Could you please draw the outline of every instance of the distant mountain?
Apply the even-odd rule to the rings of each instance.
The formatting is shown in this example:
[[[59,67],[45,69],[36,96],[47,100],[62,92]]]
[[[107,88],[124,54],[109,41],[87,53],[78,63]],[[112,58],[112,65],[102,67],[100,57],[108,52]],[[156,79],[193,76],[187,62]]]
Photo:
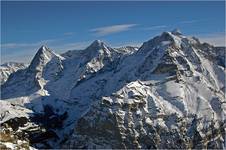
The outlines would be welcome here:
[[[1,136],[12,136],[11,140],[1,139],[0,147],[39,148],[80,148],[93,149],[106,148],[135,149],[139,148],[146,149],[156,148],[163,149],[186,149],[195,148],[200,149],[213,148],[225,148],[226,111],[225,88],[225,47],[215,47],[206,43],[201,43],[196,37],[187,37],[178,30],[170,32],[165,32],[144,43],[140,48],[130,46],[119,48],[111,48],[101,41],[96,40],[84,50],[76,51],[69,51],[61,55],[57,54],[45,46],[40,47],[29,66],[21,65],[3,65],[1,69],[1,74],[6,76],[1,79],[1,105],[5,108],[0,110],[1,117],[0,122],[2,127]],[[2,69],[4,67],[10,69]]]
[[[10,63],[5,63],[0,66],[0,83],[1,85],[6,82],[6,81],[11,73],[13,73],[20,69],[23,69],[27,67],[27,65],[23,63],[9,62]]]

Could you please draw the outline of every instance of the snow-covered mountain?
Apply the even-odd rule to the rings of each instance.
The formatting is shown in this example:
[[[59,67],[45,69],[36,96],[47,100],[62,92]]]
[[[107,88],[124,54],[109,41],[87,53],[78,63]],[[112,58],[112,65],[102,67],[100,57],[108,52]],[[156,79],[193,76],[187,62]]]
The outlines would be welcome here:
[[[39,49],[29,66],[16,71],[11,71],[9,77],[5,79],[1,87],[1,105],[6,108],[1,110],[0,122],[3,126],[1,134],[5,136],[5,131],[16,136],[14,146],[23,141],[29,146],[41,148],[140,148],[223,148],[225,144],[225,117],[226,111],[225,88],[225,47],[215,47],[206,43],[201,43],[196,37],[187,37],[176,30],[171,32],[166,32],[146,42],[139,48],[133,47],[111,48],[101,41],[96,40],[84,50],[76,51],[69,51],[60,55],[55,53],[50,49],[44,46]],[[11,146],[9,141],[1,140],[0,146]]]
[[[6,82],[6,81],[11,73],[15,72],[20,69],[23,69],[27,67],[27,65],[23,63],[9,62],[10,63],[5,63],[0,66],[0,83],[1,85]]]

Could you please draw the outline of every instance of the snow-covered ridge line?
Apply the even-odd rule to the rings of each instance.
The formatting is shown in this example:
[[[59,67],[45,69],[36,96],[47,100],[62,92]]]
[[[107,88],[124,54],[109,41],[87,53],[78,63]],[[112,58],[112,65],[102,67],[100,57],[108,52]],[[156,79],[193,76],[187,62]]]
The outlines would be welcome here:
[[[9,112],[4,109],[0,111],[1,120],[5,127],[12,126],[12,122],[23,125],[12,133],[16,135],[21,131],[31,133],[29,140],[33,147],[40,148],[121,148],[148,148],[178,148],[182,149],[201,148],[222,148],[222,142],[226,140],[223,136],[226,110],[225,93],[225,48],[220,48],[201,42],[196,38],[187,37],[177,30],[170,32],[165,32],[142,44],[141,48],[131,47],[112,48],[101,41],[96,40],[84,50],[76,51],[69,51],[61,55],[57,54],[45,46],[40,48],[29,65],[11,73],[8,79],[1,86],[1,103],[8,108]],[[19,121],[27,118],[25,123]]]

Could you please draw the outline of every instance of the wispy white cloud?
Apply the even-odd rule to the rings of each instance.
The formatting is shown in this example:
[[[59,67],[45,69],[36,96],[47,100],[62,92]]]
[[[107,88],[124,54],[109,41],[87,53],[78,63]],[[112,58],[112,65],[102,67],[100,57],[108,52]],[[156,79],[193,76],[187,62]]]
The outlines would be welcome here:
[[[1,64],[5,62],[13,61],[20,62],[25,62],[25,63],[29,62],[35,53],[36,53],[37,49],[43,45],[49,45],[46,43],[50,43],[56,41],[52,39],[50,40],[46,40],[34,42],[28,43],[7,43],[1,44]]]
[[[191,24],[199,22],[208,21],[208,19],[195,19],[191,20],[184,20],[179,22],[179,24]]]
[[[224,32],[220,32],[222,33],[215,33],[205,34],[197,35],[197,38],[198,36],[201,42],[206,42],[212,44],[216,46],[226,46],[226,36]]]
[[[144,28],[142,29],[147,30],[157,30],[167,28],[167,26],[165,25],[159,25],[157,26],[152,26]]]
[[[90,31],[95,33],[95,35],[99,36],[103,36],[111,34],[125,31],[129,30],[134,27],[138,25],[136,24],[120,24],[118,25],[114,25],[102,27],[91,29]]]
[[[49,47],[57,52],[62,53],[62,52],[66,52],[68,50],[80,50],[84,49],[90,45],[92,41],[84,41],[80,42],[74,42],[61,44],[49,45]]]
[[[17,54],[7,55],[1,56],[1,64],[8,62],[16,62],[27,63],[27,64],[31,62],[31,61],[34,56],[34,54],[28,53],[19,53],[21,54]]]
[[[159,25],[151,26],[142,28],[140,29],[147,30],[162,30],[168,28],[175,27],[175,24],[170,24],[166,25]],[[176,21],[176,25],[183,24],[191,24],[203,21],[205,21],[205,19],[201,19],[197,20],[185,20],[177,22]]]
[[[47,39],[49,40],[44,40],[36,42],[28,43],[7,43],[1,44],[1,48],[3,49],[7,49],[20,48],[25,48],[38,46],[45,45],[48,43],[51,43],[57,41],[56,39]]]
[[[1,44],[1,64],[5,62],[14,61],[18,62],[22,62],[29,63],[39,48],[43,45],[45,45],[51,49],[58,53],[62,53],[67,51],[68,50],[78,50],[86,48],[92,41],[73,42],[65,43],[60,41],[60,39],[50,39],[52,40],[47,40],[39,41],[31,43],[9,43]]]

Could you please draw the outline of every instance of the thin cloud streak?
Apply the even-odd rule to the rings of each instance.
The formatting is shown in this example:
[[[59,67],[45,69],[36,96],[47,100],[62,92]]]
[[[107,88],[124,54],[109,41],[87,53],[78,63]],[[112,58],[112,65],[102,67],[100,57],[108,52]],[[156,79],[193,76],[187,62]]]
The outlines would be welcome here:
[[[195,20],[188,20],[180,21],[179,24],[191,24],[199,22],[208,21],[207,19],[195,19],[197,20],[193,19]]]
[[[171,24],[167,25],[159,25],[153,26],[142,28],[144,30],[156,30],[165,29],[169,27],[176,26],[174,24]],[[191,24],[199,22],[204,21],[204,19],[199,19],[201,20],[186,20],[177,22],[176,24]]]
[[[151,26],[143,29],[146,30],[156,30],[166,28],[168,27],[165,25],[160,25],[156,26]]]
[[[174,24],[171,24],[167,25],[159,25],[153,26],[142,28],[144,30],[160,30],[165,29],[172,26],[176,26]],[[204,21],[204,19],[200,20],[186,20],[178,22],[176,23],[179,24],[191,24],[196,23],[202,21]]]
[[[1,48],[3,49],[7,49],[20,48],[24,48],[38,46],[44,45],[48,43],[51,43],[57,41],[56,39],[47,39],[49,40],[44,40],[36,42],[30,43],[7,43],[1,44]]]
[[[89,46],[90,45],[92,41],[84,41],[80,42],[67,43],[63,44],[53,45],[48,46],[55,51],[56,51],[60,53],[65,52],[69,50],[82,50]]]
[[[225,33],[209,33],[211,34],[207,34],[197,35],[197,36],[200,40],[202,42],[206,42],[214,45],[215,46],[226,46],[226,37]]]
[[[95,35],[99,36],[103,36],[115,33],[117,33],[129,30],[134,27],[138,25],[136,24],[122,24],[118,25],[115,25],[102,27],[96,28],[90,30],[92,33],[93,31]]]
[[[2,48],[1,55],[1,64],[7,62],[14,60],[13,61],[29,63],[39,48],[43,45],[45,45],[57,53],[63,53],[69,50],[81,50],[86,48],[91,42],[91,41],[74,42],[68,43],[63,43],[58,41],[60,40],[46,40],[44,41],[39,41],[32,43],[10,43],[2,44],[1,47]]]

